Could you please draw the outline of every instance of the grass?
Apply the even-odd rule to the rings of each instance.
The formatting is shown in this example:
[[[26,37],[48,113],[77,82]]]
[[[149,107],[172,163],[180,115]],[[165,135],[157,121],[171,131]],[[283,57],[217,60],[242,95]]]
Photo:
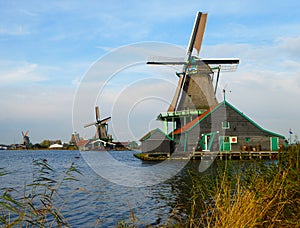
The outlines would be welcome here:
[[[77,181],[77,176],[80,172],[73,163],[66,169],[60,177],[54,179],[55,171],[46,161],[42,159],[33,161],[34,171],[33,179],[32,183],[25,185],[23,194],[12,188],[7,189],[3,188],[1,189],[0,202],[0,225],[3,227],[69,227],[70,225],[65,217],[61,214],[62,206],[64,205],[58,206],[55,203],[54,198],[59,197],[58,190],[63,183],[67,181]],[[7,173],[2,169],[0,169],[0,176],[7,175],[13,175]]]
[[[241,172],[232,172],[229,161],[213,181],[209,181],[202,178],[195,178],[195,174],[191,173],[192,185],[190,192],[190,199],[188,203],[189,209],[187,213],[187,218],[182,219],[182,216],[174,216],[174,220],[163,225],[165,227],[266,227],[300,227],[300,172],[299,168],[300,146],[297,145],[289,148],[287,152],[281,154],[280,158],[277,164],[254,163],[254,164]]]

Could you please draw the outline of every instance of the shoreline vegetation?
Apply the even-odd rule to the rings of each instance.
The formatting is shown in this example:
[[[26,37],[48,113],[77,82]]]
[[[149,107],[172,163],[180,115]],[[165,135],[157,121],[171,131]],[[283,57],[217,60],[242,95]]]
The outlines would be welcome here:
[[[201,175],[192,169],[188,170],[185,177],[179,180],[185,187],[177,195],[177,199],[172,211],[166,221],[162,221],[158,224],[149,224],[159,227],[283,227],[300,227],[300,217],[300,145],[293,145],[281,153],[277,161],[268,163],[259,161],[245,162],[240,162],[238,167],[231,160],[217,161],[217,166],[212,168]],[[0,225],[4,227],[12,227],[16,226],[25,227],[29,226],[52,227],[70,227],[70,222],[61,213],[61,209],[52,198],[58,193],[63,181],[77,181],[77,175],[82,175],[73,163],[62,175],[58,181],[49,177],[53,170],[46,160],[36,160],[33,165],[35,172],[32,184],[24,186],[24,197],[14,198],[15,189],[0,188]],[[135,210],[128,206],[129,218],[116,224],[117,227],[134,227],[147,226],[142,223],[143,218],[138,218]],[[6,173],[4,169],[0,169],[0,175],[14,175]],[[87,191],[84,189],[75,189],[74,191]]]
[[[61,140],[44,140],[40,143],[32,144],[33,143],[25,144],[12,144],[10,145],[0,144],[0,150],[80,150],[84,151],[84,149],[79,146],[78,147],[76,142],[63,143]],[[127,142],[115,142],[116,144],[114,149],[112,150],[121,151],[132,150],[139,149],[139,148],[135,141],[128,143],[129,141]],[[104,148],[104,150],[110,150],[110,148]],[[101,152],[102,149],[97,150]]]
[[[195,174],[191,173],[192,188],[190,190],[190,201],[188,202],[189,208],[186,219],[179,218],[175,223],[166,223],[166,227],[172,226],[189,227],[291,227],[300,227],[300,169],[299,165],[300,155],[300,146],[296,145],[288,148],[286,152],[280,154],[278,162],[267,164],[256,161],[248,165],[241,163],[239,170],[235,170],[230,161],[223,163],[224,167],[215,175],[215,181],[212,182],[208,175],[206,178],[194,178]]]

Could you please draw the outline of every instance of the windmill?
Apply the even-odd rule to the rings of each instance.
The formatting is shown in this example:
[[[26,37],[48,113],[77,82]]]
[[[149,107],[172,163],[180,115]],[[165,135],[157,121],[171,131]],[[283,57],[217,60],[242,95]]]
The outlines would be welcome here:
[[[200,54],[207,18],[207,14],[205,13],[198,12],[195,21],[187,51],[186,61],[170,61],[164,62],[152,61],[148,61],[147,64],[168,65],[183,65],[182,72],[176,73],[179,78],[178,85],[176,89],[174,97],[168,109],[168,112],[179,111],[191,108],[193,106],[194,109],[208,108],[218,103],[215,96],[218,84],[220,73],[220,71],[231,71],[235,70],[235,66],[239,63],[239,59],[235,58],[211,59],[200,58],[192,54],[194,49],[196,49],[198,55]],[[214,89],[213,85],[213,77],[216,72],[217,77]],[[229,64],[233,67],[228,67]]]
[[[25,135],[23,131],[22,132],[22,137],[23,137],[21,141],[21,144],[25,146],[27,147],[25,148],[29,148],[31,144],[29,137],[29,134],[28,129],[25,133]]]
[[[216,93],[220,74],[221,71],[234,71],[239,63],[239,59],[234,58],[212,59],[199,58],[203,38],[207,19],[207,13],[198,12],[194,24],[188,47],[185,61],[148,61],[147,64],[168,65],[183,65],[182,72],[176,74],[179,78],[177,87],[172,101],[168,109],[167,115],[160,114],[157,119],[164,121],[164,126],[166,126],[168,122],[176,122],[176,128],[181,126],[182,118],[185,125],[191,119],[191,115],[199,115],[208,109],[217,105]],[[195,48],[197,52],[197,55],[192,55]],[[215,85],[213,85],[215,76],[216,76]],[[188,113],[188,116],[184,113]]]
[[[101,141],[105,142],[112,141],[111,136],[107,134],[108,128],[107,122],[112,118],[110,117],[108,117],[101,120],[100,117],[100,113],[99,108],[97,105],[95,108],[96,121],[92,123],[86,124],[84,127],[84,128],[92,126],[94,126],[96,127],[96,131],[95,138],[99,139]]]

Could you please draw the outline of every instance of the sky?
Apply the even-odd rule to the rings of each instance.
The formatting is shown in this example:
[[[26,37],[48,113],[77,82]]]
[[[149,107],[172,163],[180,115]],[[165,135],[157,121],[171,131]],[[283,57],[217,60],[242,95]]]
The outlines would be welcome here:
[[[0,0],[0,143],[19,143],[21,139],[21,132],[28,130],[31,141],[37,143],[45,139],[61,139],[68,142],[73,131],[78,131],[85,137],[91,137],[94,131],[93,127],[83,130],[81,125],[94,121],[94,105],[100,105],[101,117],[112,116],[109,131],[117,141],[139,140],[149,130],[159,125],[155,119],[160,112],[165,112],[173,96],[177,81],[175,74],[178,69],[167,67],[160,68],[145,66],[144,62],[146,55],[156,55],[178,57],[187,47],[195,17],[197,11],[208,12],[208,19],[200,56],[204,58],[223,57],[240,58],[240,64],[235,72],[225,72],[221,74],[220,88],[226,88],[226,100],[264,128],[289,137],[289,129],[296,135],[300,134],[299,106],[300,90],[300,17],[299,12],[300,2],[296,0],[277,1],[261,0],[195,1],[163,0],[141,1],[132,0],[92,1],[8,1]],[[137,43],[143,54],[125,53],[127,47],[134,48]],[[89,81],[91,94],[85,94],[85,101],[80,91]],[[148,45],[143,42],[154,42],[153,48]],[[111,80],[105,81],[112,74]],[[166,44],[161,46],[155,42]],[[140,63],[131,65],[134,61]],[[96,66],[102,66],[95,71]]]

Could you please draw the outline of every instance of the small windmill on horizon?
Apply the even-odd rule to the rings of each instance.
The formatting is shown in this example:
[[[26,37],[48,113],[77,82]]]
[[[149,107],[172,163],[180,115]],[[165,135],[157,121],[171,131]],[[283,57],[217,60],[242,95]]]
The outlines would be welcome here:
[[[108,133],[108,126],[107,122],[111,120],[111,117],[103,118],[105,119],[100,119],[100,114],[99,107],[97,106],[95,106],[95,113],[96,121],[88,124],[84,125],[84,129],[85,128],[92,126],[95,126],[96,128],[96,132],[94,138],[104,142],[111,142],[112,140],[111,134],[110,136]]]
[[[24,145],[27,149],[28,148],[32,145],[31,144],[29,137],[29,132],[27,129],[24,135],[24,133],[22,130],[22,139],[20,144]]]

